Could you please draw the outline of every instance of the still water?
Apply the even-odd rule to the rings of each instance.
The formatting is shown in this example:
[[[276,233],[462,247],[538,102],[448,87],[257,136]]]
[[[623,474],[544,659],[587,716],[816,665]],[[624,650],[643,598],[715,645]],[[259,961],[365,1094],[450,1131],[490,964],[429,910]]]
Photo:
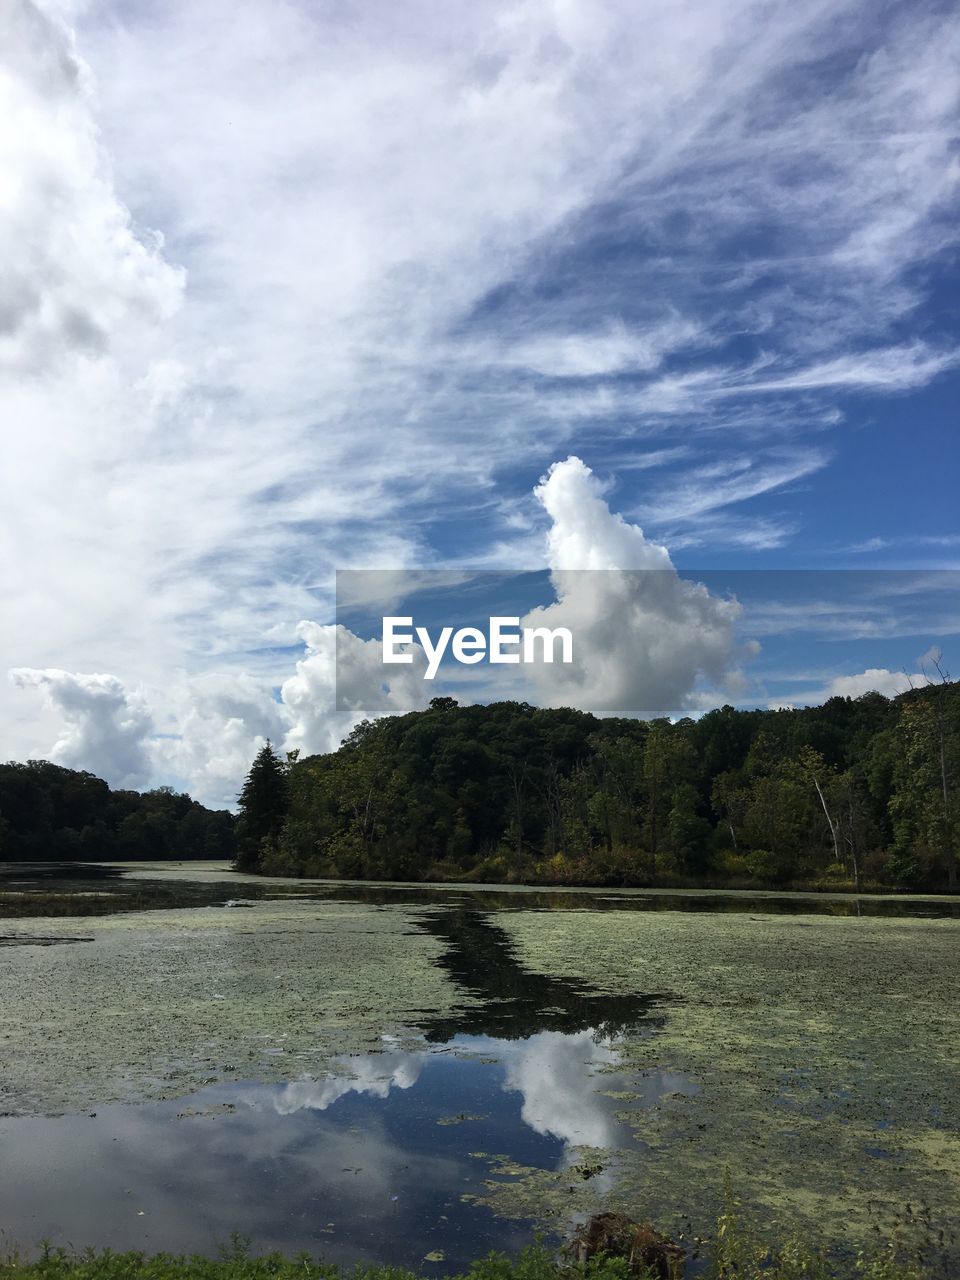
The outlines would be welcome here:
[[[442,1253],[447,1266],[463,1266],[488,1247],[512,1249],[531,1237],[529,1223],[497,1221],[491,1210],[470,1200],[490,1175],[486,1154],[501,1153],[522,1164],[567,1171],[570,1179],[611,1176],[575,1160],[578,1145],[615,1148],[633,1141],[615,1115],[617,1103],[599,1091],[593,1069],[616,1062],[616,1048],[584,1033],[543,1032],[514,1042],[467,1036],[416,1053],[386,1045],[382,1054],[343,1062],[343,1075],[273,1086],[249,1082],[207,1088],[190,1097],[159,1104],[105,1106],[92,1115],[4,1119],[0,1136],[3,1154],[0,1194],[8,1238],[213,1253],[238,1230],[262,1248],[309,1252],[346,1262],[376,1257],[417,1268],[428,1254]],[[682,1081],[663,1074],[643,1081],[650,1097],[683,1086]],[[616,1074],[602,1078],[604,1088],[621,1088],[629,1082]]]
[[[618,1043],[626,1032],[642,1033],[658,999],[596,994],[575,983],[527,973],[515,961],[507,938],[474,906],[453,897],[448,910],[414,920],[442,943],[439,961],[461,988],[482,997],[480,1003],[442,1014],[426,1009],[402,1041],[387,1036],[376,1053],[333,1058],[326,1074],[277,1084],[246,1080],[209,1086],[192,1095],[158,1103],[100,1105],[91,1113],[0,1118],[0,1209],[6,1242],[23,1247],[45,1238],[72,1244],[213,1253],[239,1232],[261,1249],[303,1250],[347,1263],[375,1259],[442,1270],[465,1265],[486,1248],[514,1248],[531,1237],[531,1222],[504,1222],[472,1200],[490,1178],[494,1161],[566,1172],[571,1180],[609,1181],[615,1156],[578,1162],[581,1147],[614,1152],[637,1145],[611,1094],[632,1091],[635,1105],[695,1087],[678,1074],[647,1073],[640,1079],[618,1073]],[[22,922],[38,909],[69,916],[178,908],[252,910],[267,897],[310,899],[310,891],[244,882],[242,899],[235,883],[129,880],[114,868],[10,867],[4,879],[8,905]],[[327,901],[424,900],[420,890],[341,886],[316,891]],[[56,945],[88,941],[86,934],[35,936],[24,925],[4,935],[8,945]]]
[[[659,1038],[671,1016],[698,1003],[701,995],[683,990],[665,948],[690,948],[694,969],[713,935],[742,949],[741,931],[779,916],[789,932],[773,937],[770,954],[799,942],[814,916],[864,917],[955,920],[956,902],[695,894],[567,893],[250,881],[219,868],[7,867],[0,883],[0,936],[5,958],[20,965],[21,997],[34,979],[50,1004],[4,1010],[9,1028],[28,1027],[39,1063],[47,1037],[64,1037],[62,1071],[76,1076],[84,1105],[60,1105],[22,1070],[6,1081],[0,1129],[0,1227],[6,1247],[28,1250],[43,1238],[70,1245],[214,1253],[238,1232],[258,1250],[304,1251],[340,1262],[385,1261],[442,1275],[492,1248],[514,1250],[539,1230],[559,1239],[590,1206],[611,1202],[664,1147],[663,1118],[703,1105],[673,1142],[689,1152],[725,1117],[709,1111],[714,1059],[697,1072],[679,1049],[658,1057]],[[211,935],[233,949],[229,965],[204,969],[202,1044],[217,1066],[187,1090],[158,1049],[179,994],[197,1003],[185,981],[155,1006],[147,984],[165,981],[167,946],[203,967]],[[696,932],[659,933],[648,957],[625,952],[630,982],[606,982],[588,952],[625,913],[697,914]],[[386,941],[400,949],[422,946],[447,995],[442,999],[402,984],[378,1006],[377,981],[353,984],[353,974],[378,961]],[[585,977],[555,975],[524,960],[512,922],[578,939]],[[336,991],[344,1050],[304,1066],[310,1045],[296,1036],[314,1023],[331,1035],[320,971]],[[103,1008],[88,998],[83,1026],[58,1017],[58,1001],[73,981],[102,983]],[[784,1110],[809,1107],[782,1063],[792,1050],[787,1036],[775,1049],[780,1130]],[[159,1087],[117,1100],[134,1061],[157,1076]],[[293,963],[283,949],[251,961],[248,950],[310,935],[310,950]],[[231,1039],[224,1029],[240,1004],[259,1018]],[[265,983],[234,992],[230,978],[282,967]],[[509,1190],[521,1170],[529,1186],[549,1188],[511,1202]],[[112,1076],[89,1053],[100,1026]],[[280,1014],[280,980],[288,1000],[303,997],[294,1021]],[[888,1098],[864,1130],[890,1125]],[[156,1008],[156,1034],[143,1036],[143,1016]],[[731,913],[740,918],[732,934],[712,922]],[[361,948],[345,967],[342,952],[348,943]],[[365,1042],[352,1037],[352,1021],[368,1029]],[[125,946],[141,968],[115,958]],[[872,1163],[865,1140],[855,1158]],[[18,1048],[16,1029],[3,1036]]]

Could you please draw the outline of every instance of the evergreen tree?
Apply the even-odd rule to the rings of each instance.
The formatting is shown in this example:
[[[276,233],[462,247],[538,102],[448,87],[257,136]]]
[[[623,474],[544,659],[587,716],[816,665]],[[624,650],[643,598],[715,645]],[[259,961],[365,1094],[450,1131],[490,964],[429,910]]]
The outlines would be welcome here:
[[[274,750],[268,739],[255,758],[239,795],[238,851],[235,866],[237,870],[254,871],[259,870],[264,850],[273,848],[280,833],[289,805],[288,766]]]
[[[960,687],[944,680],[889,700],[876,693],[797,710],[721,710],[696,721],[601,719],[570,709],[536,709],[524,703],[459,706],[437,699],[428,710],[360,724],[337,752],[281,763],[271,751],[260,755],[242,796],[245,866],[273,873],[372,878],[506,880],[545,883],[683,883],[876,887],[880,884],[949,888],[960,852]]]

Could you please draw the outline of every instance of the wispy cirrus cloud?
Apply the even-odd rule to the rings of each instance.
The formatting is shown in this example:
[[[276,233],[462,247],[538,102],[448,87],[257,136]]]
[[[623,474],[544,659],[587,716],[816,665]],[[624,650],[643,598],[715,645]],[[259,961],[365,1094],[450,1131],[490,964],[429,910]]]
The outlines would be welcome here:
[[[801,450],[786,450],[758,461],[749,455],[727,457],[686,471],[669,494],[649,500],[641,506],[639,515],[662,524],[680,520],[690,520],[778,489],[812,474],[828,464],[828,456],[824,450],[809,448]]]
[[[854,398],[913,394],[953,371],[958,339],[923,315],[933,272],[955,240],[958,17],[935,3],[894,3],[878,14],[848,0],[734,0],[724,4],[453,3],[441,25],[431,4],[310,8],[291,1],[149,5],[11,2],[2,22],[0,258],[9,284],[0,313],[0,416],[12,425],[0,490],[5,666],[112,673],[125,687],[163,690],[154,714],[172,732],[212,705],[197,679],[255,682],[262,704],[224,717],[238,756],[258,739],[294,662],[298,622],[329,622],[333,568],[542,556],[543,518],[530,494],[536,476],[572,449],[632,490],[623,506],[673,546],[765,551],[796,541],[820,512],[790,488],[828,471]],[[3,750],[19,756],[57,740],[61,714],[8,687],[2,694]],[[201,748],[178,756],[187,779],[200,771]]]
[[[837,553],[858,555],[879,552],[897,548],[948,549],[960,546],[960,535],[954,534],[933,535],[906,534],[895,537],[874,536],[836,549]]]

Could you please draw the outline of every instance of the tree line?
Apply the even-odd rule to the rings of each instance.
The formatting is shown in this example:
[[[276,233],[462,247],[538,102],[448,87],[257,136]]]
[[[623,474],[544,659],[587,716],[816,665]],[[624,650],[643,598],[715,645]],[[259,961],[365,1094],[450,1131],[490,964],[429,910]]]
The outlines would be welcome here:
[[[235,817],[226,810],[209,810],[189,796],[165,787],[143,793],[127,790],[112,790],[105,781],[88,772],[72,770],[46,761],[0,762],[0,862],[165,859],[221,859],[235,857]]]
[[[238,867],[281,875],[576,884],[956,888],[960,816],[960,689],[944,678],[891,700],[875,692],[795,710],[736,710],[728,705],[694,720],[601,718],[571,709],[541,709],[515,702],[468,706],[440,697],[425,711],[359,724],[336,753],[283,760],[268,743],[256,758],[240,798]]]

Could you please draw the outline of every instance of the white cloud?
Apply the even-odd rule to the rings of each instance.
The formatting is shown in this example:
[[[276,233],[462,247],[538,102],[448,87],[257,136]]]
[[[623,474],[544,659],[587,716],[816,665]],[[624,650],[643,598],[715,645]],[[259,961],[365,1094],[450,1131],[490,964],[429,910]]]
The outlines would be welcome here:
[[[867,554],[895,548],[915,547],[931,549],[951,549],[960,545],[960,535],[952,534],[935,535],[901,534],[894,537],[874,536],[836,549],[837,554]]]
[[[885,668],[868,668],[862,672],[834,677],[817,688],[810,689],[807,693],[774,699],[769,705],[775,709],[818,705],[833,697],[844,697],[855,699],[873,691],[889,698],[893,698],[912,688],[923,687],[928,681],[922,672],[908,673],[904,671],[895,671]]]
[[[832,388],[873,389],[888,391],[901,391],[924,385],[942,372],[960,363],[960,351],[934,351],[926,343],[915,343],[866,351],[862,353],[841,356],[806,368],[784,373],[774,378],[761,377],[745,382],[744,387],[751,392],[773,392]],[[738,385],[715,390],[714,394],[737,394],[743,389]]]
[[[335,750],[359,719],[398,714],[424,708],[437,691],[422,678],[426,663],[421,647],[411,644],[412,664],[383,667],[380,639],[363,640],[344,627],[301,622],[297,630],[306,647],[306,655],[296,663],[296,673],[282,684],[282,700],[294,719],[286,739],[287,749],[299,749],[305,754]]]
[[[595,1030],[587,1029],[575,1034],[543,1031],[518,1041],[485,1040],[481,1043],[490,1053],[503,1059],[502,1090],[521,1094],[521,1118],[535,1133],[559,1139],[565,1146],[564,1161],[569,1162],[578,1147],[615,1148],[622,1142],[622,1126],[616,1117],[616,1104],[601,1091],[602,1073],[617,1067],[621,1057],[615,1046],[599,1039]],[[387,1098],[393,1089],[406,1090],[418,1084],[430,1051],[404,1051],[387,1037],[383,1052],[341,1062],[342,1073],[320,1079],[308,1077],[287,1084],[272,1101],[273,1108],[284,1116],[305,1109],[325,1111],[346,1095],[356,1093],[375,1098]],[[685,1086],[682,1078],[668,1073],[658,1073],[645,1082],[645,1099],[652,1103],[665,1093]],[[258,1091],[250,1091],[250,1105],[261,1105]]]
[[[505,1064],[504,1089],[522,1095],[521,1118],[538,1134],[559,1139],[564,1145],[564,1164],[575,1158],[577,1148],[586,1146],[610,1151],[623,1145],[623,1126],[617,1118],[618,1105],[601,1090],[616,1087],[618,1077],[609,1075],[620,1063],[621,1056],[615,1045],[598,1038],[596,1030],[586,1029],[578,1033],[540,1032],[518,1042],[496,1042]],[[678,1074],[664,1072],[647,1074],[639,1084],[642,1105],[653,1105],[666,1094],[688,1088],[687,1082]],[[596,1186],[606,1190],[602,1174]]]
[[[780,451],[758,461],[751,456],[735,455],[714,463],[691,468],[664,494],[641,504],[640,513],[647,518],[663,523],[700,520],[703,516],[712,516],[718,509],[774,491],[814,473],[826,465],[828,458],[823,449],[807,448]]]
[[[645,452],[654,434],[665,455],[721,436],[759,455],[752,468],[714,483],[694,471],[657,497],[671,547],[711,539],[753,549],[780,545],[800,526],[790,515],[743,521],[730,508],[814,470],[829,451],[797,437],[838,427],[831,395],[914,389],[948,368],[954,355],[910,335],[926,263],[951,240],[959,19],[931,8],[894,4],[879,22],[851,0],[657,4],[455,2],[442,24],[426,0],[399,9],[366,0],[349,11],[287,2],[139,5],[8,2],[0,20],[0,418],[9,427],[0,486],[0,581],[5,605],[1,666],[112,672],[125,689],[148,689],[152,717],[173,746],[151,748],[159,782],[178,768],[192,785],[235,791],[227,773],[269,727],[307,745],[331,740],[313,701],[321,660],[290,677],[290,654],[272,642],[304,619],[330,620],[333,567],[511,561],[530,532],[508,526],[504,506],[553,458],[589,444],[601,467],[611,434]],[[0,690],[0,754],[23,755],[56,726],[13,686]],[[238,715],[197,681],[209,676],[264,691]],[[789,436],[793,461],[769,452]],[[293,678],[281,704],[272,691]]]
[[[183,274],[162,260],[158,236],[138,237],[126,208],[117,200],[91,114],[92,83],[65,29],[28,0],[12,0],[5,8],[2,30],[6,71],[0,78],[0,250],[4,264],[4,291],[0,306],[0,377],[31,379],[78,360],[95,357],[129,341],[132,331],[173,314],[182,299]]]
[[[909,676],[904,672],[897,672],[882,668],[869,668],[860,673],[835,677],[830,683],[826,692],[826,697],[838,696],[856,698],[868,692],[878,692],[888,697],[893,697],[905,691],[913,685],[924,683],[922,676]]]
[[[345,628],[302,621],[295,629],[306,650],[276,694],[264,679],[234,671],[190,677],[180,673],[169,688],[128,691],[116,676],[23,668],[11,671],[11,681],[18,689],[40,688],[60,727],[53,746],[42,745],[38,753],[67,766],[88,769],[118,786],[142,786],[157,775],[189,787],[193,796],[210,805],[233,807],[241,781],[258,749],[270,738],[278,749],[299,750],[306,754],[333,751],[360,719],[422,709],[439,690],[422,679],[426,661],[420,645],[411,646],[413,664],[384,669],[379,639],[363,640]]]
[[[570,334],[548,333],[519,341],[500,355],[491,354],[493,361],[530,370],[548,376],[562,378],[584,378],[627,372],[648,372],[656,369],[671,352],[696,345],[703,340],[703,329],[696,323],[675,315],[669,315],[658,323],[641,330],[630,330],[623,324],[612,324],[599,333],[581,332]]]
[[[531,667],[534,686],[545,705],[568,705],[599,713],[657,715],[676,713],[690,699],[696,700],[698,681],[722,682],[733,670],[738,651],[733,629],[741,609],[735,600],[715,598],[703,585],[679,578],[666,548],[648,540],[640,527],[609,511],[596,478],[578,457],[554,465],[535,493],[553,522],[547,537],[550,576],[557,594],[557,603],[532,610],[523,620],[523,626],[568,627],[573,635],[573,663]]]
[[[104,778],[114,787],[142,787],[151,777],[152,767],[146,743],[154,725],[141,696],[128,693],[115,677],[102,674],[75,674],[56,669],[40,670],[25,668],[11,671],[11,681],[20,688],[39,688],[57,710],[66,726],[50,751],[50,759],[64,766],[88,770]]]
[[[221,807],[234,807],[241,782],[258,750],[268,739],[280,749],[290,726],[290,717],[265,680],[238,672],[215,673],[189,678],[181,676],[166,691],[153,691],[151,701],[165,710],[165,720],[157,727],[166,733],[153,737],[150,746],[154,773],[176,780],[203,802]]]
[[[553,572],[592,570],[672,569],[668,549],[647,540],[639,527],[627,523],[621,515],[611,513],[602,495],[602,485],[579,457],[571,457],[553,465],[534,493],[552,522],[547,535],[547,562]]]

